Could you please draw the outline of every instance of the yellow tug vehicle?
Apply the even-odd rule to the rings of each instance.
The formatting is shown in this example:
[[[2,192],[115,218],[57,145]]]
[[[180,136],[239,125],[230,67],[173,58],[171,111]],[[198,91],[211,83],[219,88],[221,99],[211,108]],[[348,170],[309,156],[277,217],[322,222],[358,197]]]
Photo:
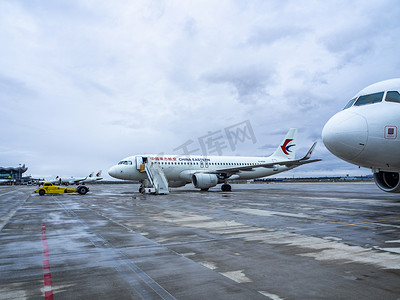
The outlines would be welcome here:
[[[48,182],[44,182],[43,187],[38,188],[35,192],[35,193],[39,193],[40,197],[46,194],[67,193],[74,193],[76,192],[82,195],[86,194],[89,190],[89,188],[83,185],[79,186],[76,188],[66,188],[58,186],[53,185],[53,183]]]

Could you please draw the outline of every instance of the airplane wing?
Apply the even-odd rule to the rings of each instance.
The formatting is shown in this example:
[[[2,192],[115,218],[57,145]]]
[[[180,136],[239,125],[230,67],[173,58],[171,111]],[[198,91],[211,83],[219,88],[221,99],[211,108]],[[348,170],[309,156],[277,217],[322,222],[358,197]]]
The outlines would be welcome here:
[[[87,176],[84,178],[73,178],[70,182],[70,183],[79,184],[82,182],[83,182],[88,178]]]
[[[273,162],[264,164],[260,164],[247,166],[239,166],[231,168],[220,169],[213,173],[225,173],[232,174],[237,173],[240,171],[252,171],[256,168],[273,168],[278,165],[282,166],[291,167],[297,167],[301,165],[315,162],[320,161],[321,161],[321,159],[317,159],[309,160],[313,151],[315,148],[317,142],[314,142],[313,144],[307,153],[303,158],[295,160],[289,160]]]

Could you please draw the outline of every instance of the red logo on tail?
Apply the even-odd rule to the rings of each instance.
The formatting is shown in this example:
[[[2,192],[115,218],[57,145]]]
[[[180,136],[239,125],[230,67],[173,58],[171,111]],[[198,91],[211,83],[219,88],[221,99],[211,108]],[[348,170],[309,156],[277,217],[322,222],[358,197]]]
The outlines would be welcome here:
[[[281,148],[284,154],[289,155],[289,152],[291,152],[290,147],[294,146],[296,145],[287,145],[294,139],[286,139],[283,144],[282,146],[281,144]]]

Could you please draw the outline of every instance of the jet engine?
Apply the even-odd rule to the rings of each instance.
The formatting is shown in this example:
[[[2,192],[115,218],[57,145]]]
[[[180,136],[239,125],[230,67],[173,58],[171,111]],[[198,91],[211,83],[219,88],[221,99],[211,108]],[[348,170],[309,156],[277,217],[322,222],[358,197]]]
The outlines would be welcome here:
[[[377,186],[382,190],[386,192],[399,193],[400,191],[400,182],[399,173],[393,172],[381,171],[377,173],[374,173],[374,179]]]
[[[217,185],[218,183],[218,179],[217,175],[213,174],[197,173],[192,175],[192,181],[195,187],[203,190],[207,190],[211,187],[213,187]]]

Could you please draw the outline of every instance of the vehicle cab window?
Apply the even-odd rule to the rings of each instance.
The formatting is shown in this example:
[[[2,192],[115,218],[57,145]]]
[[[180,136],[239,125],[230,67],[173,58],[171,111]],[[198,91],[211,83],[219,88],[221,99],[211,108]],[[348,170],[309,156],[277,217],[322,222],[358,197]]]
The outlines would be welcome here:
[[[384,92],[380,92],[378,93],[370,94],[368,95],[360,96],[354,104],[354,106],[360,106],[377,103],[382,101],[383,96]]]
[[[385,101],[390,102],[395,102],[400,103],[400,96],[399,92],[395,91],[388,91],[386,97]]]

